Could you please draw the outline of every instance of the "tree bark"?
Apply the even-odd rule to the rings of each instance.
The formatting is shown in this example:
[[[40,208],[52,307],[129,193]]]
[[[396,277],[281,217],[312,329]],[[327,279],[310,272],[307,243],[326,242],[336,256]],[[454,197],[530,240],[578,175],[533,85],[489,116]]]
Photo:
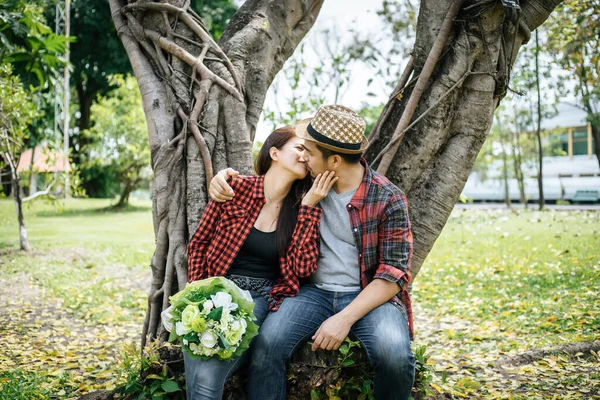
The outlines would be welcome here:
[[[323,0],[247,0],[233,17],[218,46],[209,39],[199,18],[180,0],[170,0],[157,3],[138,1],[110,0],[112,16],[138,80],[146,115],[154,176],[153,193],[153,215],[157,246],[151,264],[153,274],[143,338],[160,336],[159,314],[168,304],[168,297],[186,283],[186,242],[195,229],[207,200],[206,183],[213,171],[229,166],[251,175],[251,144],[267,91],[275,75],[313,24]],[[531,0],[523,4],[521,12],[508,11],[495,1],[466,1],[456,20],[449,40],[416,108],[416,115],[423,120],[407,131],[388,170],[388,177],[408,194],[415,242],[412,272],[416,275],[443,227],[464,186],[470,170],[490,128],[494,109],[505,95],[511,69],[519,49],[529,38],[532,31],[545,20],[560,1]],[[452,0],[422,0],[414,52],[415,77],[420,73]],[[379,140],[374,141],[365,156],[372,160],[391,139],[413,87],[408,86],[403,100],[391,104],[379,128]]]
[[[276,74],[314,23],[322,4],[322,0],[248,0],[238,10],[217,45],[204,29],[201,21],[183,0],[172,0],[156,3],[137,1],[109,0],[115,25],[129,57],[142,94],[144,110],[147,118],[152,167],[154,172],[153,195],[153,219],[157,244],[151,263],[153,276],[148,301],[148,309],[143,332],[143,340],[166,336],[160,324],[160,312],[168,306],[168,298],[187,282],[186,244],[188,239],[194,232],[207,201],[206,181],[212,177],[212,171],[230,166],[245,174],[252,174],[252,142],[267,90]]]
[[[28,241],[27,231],[25,225],[22,204],[21,193],[17,168],[15,160],[9,152],[2,154],[10,169],[11,184],[13,197],[14,197],[19,229],[20,249],[24,251],[30,251],[31,249]]]
[[[596,117],[593,122],[591,122],[592,133],[592,137],[594,142],[594,152],[597,158],[600,167],[600,116],[593,115]]]
[[[539,210],[543,210],[545,204],[543,186],[543,150],[541,136],[541,121],[542,117],[541,106],[541,92],[540,87],[539,64],[539,47],[538,32],[536,29],[535,34],[535,42],[536,46],[535,53],[535,67],[536,79],[537,101],[537,128],[536,132],[537,142],[538,166],[538,174],[537,174],[539,198]]]
[[[512,67],[520,47],[529,40],[532,31],[547,19],[560,0],[522,2],[522,12],[515,12],[494,1],[467,2],[456,19],[452,35],[417,108],[415,116],[421,117],[425,110],[431,109],[420,122],[407,131],[386,175],[407,193],[414,237],[414,254],[411,270],[413,275],[417,275],[427,255],[433,246],[462,191],[476,157],[490,130],[494,110],[505,95]],[[416,76],[420,73],[450,4],[452,0],[422,0],[419,12],[416,41],[413,53]],[[395,102],[387,122],[380,128],[380,139],[371,145],[366,159],[374,159],[390,140],[399,121],[409,95],[405,90],[403,101]]]

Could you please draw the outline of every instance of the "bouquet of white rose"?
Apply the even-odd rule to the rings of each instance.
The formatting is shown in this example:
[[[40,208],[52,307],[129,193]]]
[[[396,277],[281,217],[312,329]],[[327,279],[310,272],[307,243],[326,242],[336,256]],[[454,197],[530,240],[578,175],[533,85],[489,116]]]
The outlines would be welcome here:
[[[162,312],[163,325],[170,333],[169,342],[181,340],[183,349],[191,358],[209,358],[215,356],[222,360],[226,360],[239,356],[248,348],[251,341],[258,333],[258,326],[253,322],[256,318],[253,313],[254,305],[253,299],[248,292],[241,289],[227,278],[221,277],[215,277],[189,283],[184,289],[170,297],[171,306]]]

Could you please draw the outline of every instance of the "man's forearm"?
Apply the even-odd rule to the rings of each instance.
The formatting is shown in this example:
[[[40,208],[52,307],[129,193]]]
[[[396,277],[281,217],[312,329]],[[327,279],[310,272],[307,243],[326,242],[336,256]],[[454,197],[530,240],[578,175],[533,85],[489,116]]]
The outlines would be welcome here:
[[[339,314],[353,324],[374,309],[388,301],[401,290],[398,283],[376,278],[364,288],[358,296],[343,310]]]

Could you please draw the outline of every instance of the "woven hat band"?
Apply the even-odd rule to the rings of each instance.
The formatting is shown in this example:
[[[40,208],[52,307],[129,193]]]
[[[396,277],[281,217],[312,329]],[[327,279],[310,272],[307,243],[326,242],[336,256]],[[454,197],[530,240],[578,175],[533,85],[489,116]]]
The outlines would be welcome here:
[[[325,136],[320,133],[309,123],[306,129],[309,134],[316,140],[319,142],[333,146],[349,150],[357,150],[361,149],[362,142],[356,143],[345,143],[337,141]]]

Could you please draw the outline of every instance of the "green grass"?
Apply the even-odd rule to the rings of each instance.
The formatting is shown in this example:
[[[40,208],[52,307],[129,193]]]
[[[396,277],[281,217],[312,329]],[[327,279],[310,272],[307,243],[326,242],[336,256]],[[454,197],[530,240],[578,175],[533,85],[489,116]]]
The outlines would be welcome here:
[[[151,202],[136,200],[126,209],[117,211],[108,209],[115,202],[107,199],[72,199],[53,202],[43,201],[36,201],[32,203],[26,203],[24,207],[24,217],[30,243],[35,248],[44,249],[71,246],[98,248],[114,248],[114,245],[148,249],[154,243],[154,237],[151,214]],[[18,227],[15,211],[14,201],[10,199],[0,199],[0,248],[7,247],[18,247]]]
[[[522,212],[518,216],[508,211],[457,210],[452,215],[415,281],[413,295],[416,320],[416,345],[426,345],[434,368],[433,389],[455,398],[591,398],[598,395],[600,359],[597,355],[552,355],[539,362],[500,370],[493,365],[501,357],[516,355],[532,349],[600,338],[600,212]],[[142,325],[154,242],[150,202],[137,202],[123,211],[108,210],[111,201],[90,199],[51,203],[39,201],[25,207],[25,222],[34,252],[27,254],[18,251],[18,231],[12,200],[0,198],[0,341],[10,345],[0,347],[0,371],[15,371],[0,373],[0,393],[27,393],[28,398],[44,397],[49,391],[61,398],[75,398],[90,390],[115,387],[115,359],[124,344],[138,343]]]
[[[509,394],[515,398],[587,398],[591,393],[585,388],[600,387],[599,374],[589,374],[600,366],[600,357],[592,355],[592,360],[557,355],[533,364],[508,369],[502,373],[492,367],[499,358],[517,355],[529,350],[559,346],[567,343],[600,340],[600,212],[526,211],[517,216],[507,210],[455,210],[415,281],[413,297],[425,320],[417,325],[417,342],[428,344],[439,378],[433,381],[441,390],[459,397],[506,398]],[[477,383],[469,384],[470,378]]]

